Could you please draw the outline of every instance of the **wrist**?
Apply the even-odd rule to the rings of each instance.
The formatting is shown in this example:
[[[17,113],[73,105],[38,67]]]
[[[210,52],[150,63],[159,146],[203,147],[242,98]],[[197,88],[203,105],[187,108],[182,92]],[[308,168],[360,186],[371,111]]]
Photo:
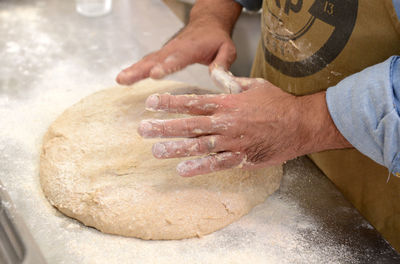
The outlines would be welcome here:
[[[232,0],[222,0],[218,1],[212,0],[197,0],[190,13],[189,25],[209,25],[216,26],[231,34],[234,26],[242,10],[242,6],[236,2]]]
[[[301,149],[302,155],[328,150],[347,148],[351,148],[352,146],[344,137],[337,128],[332,119],[329,112],[326,101],[326,92],[320,92],[311,95],[296,97],[296,105],[298,109],[299,117],[298,115],[299,124],[299,138],[298,140],[300,144],[299,148]]]

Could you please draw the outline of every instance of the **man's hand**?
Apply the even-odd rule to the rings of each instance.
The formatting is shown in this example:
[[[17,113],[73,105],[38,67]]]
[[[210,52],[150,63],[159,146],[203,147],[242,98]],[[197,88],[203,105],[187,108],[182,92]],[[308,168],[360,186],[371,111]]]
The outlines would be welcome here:
[[[125,69],[118,75],[116,79],[118,83],[128,85],[148,77],[159,79],[167,75],[180,70],[191,64],[198,63],[206,65],[218,65],[228,70],[236,58],[236,49],[231,38],[231,34],[233,26],[241,12],[241,6],[232,0],[201,0],[197,1],[191,12],[190,20],[187,26],[182,30],[159,50],[146,56],[138,62]]]
[[[324,92],[308,96],[296,97],[284,92],[270,83],[261,79],[239,78],[233,77],[245,91],[239,94],[207,95],[182,95],[174,96],[166,94],[150,96],[146,102],[147,109],[155,111],[163,111],[196,115],[195,117],[170,120],[143,120],[139,127],[139,134],[146,138],[159,137],[168,138],[175,137],[188,138],[183,140],[162,142],[156,143],[153,147],[153,155],[157,158],[170,158],[194,156],[204,156],[193,160],[187,160],[180,163],[177,168],[179,174],[183,176],[192,176],[235,167],[252,168],[278,164],[301,155],[329,149],[352,147],[339,132],[331,119],[326,105]]]

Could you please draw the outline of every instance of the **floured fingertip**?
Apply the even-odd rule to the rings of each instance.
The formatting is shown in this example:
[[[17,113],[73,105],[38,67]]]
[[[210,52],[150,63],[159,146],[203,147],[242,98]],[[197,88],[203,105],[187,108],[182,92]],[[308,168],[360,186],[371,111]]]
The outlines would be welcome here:
[[[139,135],[145,138],[150,138],[153,136],[154,132],[154,127],[152,121],[148,120],[142,120],[139,124],[138,131]]]
[[[190,177],[195,175],[194,172],[196,170],[201,166],[201,160],[199,159],[195,160],[190,160],[181,162],[177,165],[176,169],[179,175],[183,177]]]
[[[146,100],[145,105],[146,110],[153,111],[157,111],[160,103],[160,95],[158,94],[152,94],[154,95],[150,95]]]
[[[216,68],[215,66],[211,72],[211,78],[216,85],[220,88],[226,93],[233,94],[239,93],[243,90],[242,89],[240,85],[235,79],[235,78],[231,72],[227,71],[222,67],[221,66],[217,66]]]
[[[168,156],[168,155],[167,149],[164,143],[158,142],[160,143],[155,143],[152,148],[152,152],[154,157],[159,158],[159,159],[164,158]]]

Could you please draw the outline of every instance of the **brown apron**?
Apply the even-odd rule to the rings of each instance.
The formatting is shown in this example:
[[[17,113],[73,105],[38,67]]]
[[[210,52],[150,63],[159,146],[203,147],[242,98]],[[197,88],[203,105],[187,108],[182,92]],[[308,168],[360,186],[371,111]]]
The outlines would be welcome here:
[[[252,69],[252,77],[263,77],[284,90],[296,95],[304,95],[324,90],[336,84],[342,79],[367,67],[381,62],[400,52],[400,25],[391,0],[264,0],[262,20],[262,37]],[[387,184],[389,172],[387,168],[379,165],[356,150],[352,149],[321,152],[309,156],[324,173],[328,176],[363,215],[396,249],[400,252],[400,179],[392,176]]]

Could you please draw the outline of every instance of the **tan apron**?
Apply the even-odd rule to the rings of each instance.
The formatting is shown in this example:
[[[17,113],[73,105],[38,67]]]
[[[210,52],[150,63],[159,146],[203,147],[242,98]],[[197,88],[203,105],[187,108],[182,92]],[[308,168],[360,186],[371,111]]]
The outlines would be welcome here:
[[[262,37],[252,71],[252,77],[263,77],[284,90],[296,95],[304,95],[324,90],[334,85],[347,76],[360,71],[369,66],[382,62],[392,55],[399,54],[400,48],[400,24],[395,13],[391,0],[263,0]],[[389,172],[385,167],[379,165],[356,150],[344,150],[330,151],[309,155],[317,165],[337,186],[361,213],[396,249],[400,252],[400,179],[392,176],[387,184]]]

